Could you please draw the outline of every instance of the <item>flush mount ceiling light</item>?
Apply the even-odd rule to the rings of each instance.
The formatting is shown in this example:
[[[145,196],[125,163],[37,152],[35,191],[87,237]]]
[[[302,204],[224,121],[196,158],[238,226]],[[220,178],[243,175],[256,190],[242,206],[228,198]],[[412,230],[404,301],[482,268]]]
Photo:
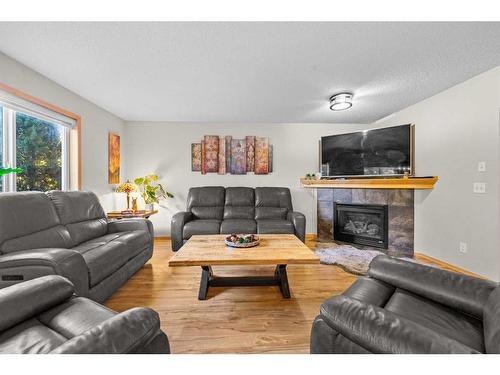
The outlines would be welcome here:
[[[352,106],[352,102],[353,94],[348,92],[343,92],[331,96],[330,99],[330,109],[334,111],[340,111],[348,109]]]

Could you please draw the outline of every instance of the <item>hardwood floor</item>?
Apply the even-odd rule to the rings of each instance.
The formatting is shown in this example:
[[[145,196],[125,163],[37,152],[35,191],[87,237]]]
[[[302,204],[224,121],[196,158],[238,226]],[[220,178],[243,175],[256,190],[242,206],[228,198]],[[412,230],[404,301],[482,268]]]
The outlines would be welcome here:
[[[292,298],[287,300],[282,297],[277,286],[253,287],[211,288],[205,301],[197,300],[201,271],[201,267],[168,267],[168,260],[172,255],[170,239],[156,239],[153,258],[116,293],[105,304],[116,311],[121,311],[138,306],[150,307],[160,314],[162,329],[168,334],[172,353],[309,353],[309,338],[312,321],[317,314],[321,303],[332,295],[340,294],[357,278],[335,266],[317,264],[309,265],[288,265],[288,274]],[[272,274],[275,266],[246,266],[242,274],[242,267],[215,267],[213,272],[218,275],[253,275]],[[417,255],[417,259],[454,271],[464,271],[423,255]],[[313,249],[315,244],[314,240],[309,239],[306,244]]]

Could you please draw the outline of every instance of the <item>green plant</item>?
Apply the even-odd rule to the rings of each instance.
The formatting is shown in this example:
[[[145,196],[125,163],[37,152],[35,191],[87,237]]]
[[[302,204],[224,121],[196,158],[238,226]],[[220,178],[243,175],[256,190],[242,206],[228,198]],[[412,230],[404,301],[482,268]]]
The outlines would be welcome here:
[[[159,203],[161,199],[171,198],[175,197],[170,192],[166,191],[162,185],[158,181],[159,177],[154,174],[134,179],[134,183],[138,186],[141,193],[141,195],[147,205],[148,204]]]
[[[21,168],[6,168],[0,167],[0,177],[4,175],[6,175],[12,173],[22,173],[23,171],[23,169]]]

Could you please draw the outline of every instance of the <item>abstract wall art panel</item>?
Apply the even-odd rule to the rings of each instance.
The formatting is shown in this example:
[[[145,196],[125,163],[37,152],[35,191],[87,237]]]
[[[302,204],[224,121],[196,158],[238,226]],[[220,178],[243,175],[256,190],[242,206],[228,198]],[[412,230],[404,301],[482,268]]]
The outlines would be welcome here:
[[[191,143],[191,170],[203,174],[209,173],[243,175],[249,172],[254,172],[254,174],[267,174],[273,172],[273,146],[269,144],[269,139],[266,137],[246,136],[240,139],[235,139],[231,136],[226,136],[204,135],[201,142]]]
[[[247,158],[246,151],[246,144],[245,139],[232,139],[231,144],[231,174],[246,174],[246,156]]]
[[[269,145],[269,157],[268,168],[268,172],[271,173],[273,172],[273,145]]]
[[[255,136],[246,136],[246,142],[247,162],[247,172],[253,172],[254,170],[255,150]]]
[[[120,135],[113,133],[109,133],[108,138],[108,184],[116,184],[120,183]]]
[[[231,163],[231,151],[230,153],[231,148],[231,144],[232,136],[227,136],[225,137],[226,155],[226,173],[230,173]]]
[[[202,174],[206,174],[206,147],[205,142],[203,139],[201,142],[201,172]]]
[[[201,172],[201,143],[192,143],[191,146],[191,170],[194,172]]]
[[[269,174],[269,142],[267,137],[256,137],[255,142],[255,159],[254,174]]]
[[[222,174],[220,175],[226,174],[226,147],[225,138],[223,137],[219,137],[219,142],[218,163],[218,174]]]
[[[218,163],[219,141],[219,136],[204,136],[205,146],[205,155],[206,169],[206,173],[218,173]]]

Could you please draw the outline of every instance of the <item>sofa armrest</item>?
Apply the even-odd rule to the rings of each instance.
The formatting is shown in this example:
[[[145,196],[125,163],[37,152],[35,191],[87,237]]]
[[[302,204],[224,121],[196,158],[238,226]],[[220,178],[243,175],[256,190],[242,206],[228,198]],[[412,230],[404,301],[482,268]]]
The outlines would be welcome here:
[[[72,297],[74,290],[73,284],[68,280],[60,276],[52,275],[38,278],[14,285],[0,290],[0,304],[1,308],[0,321],[0,332],[5,330],[44,311],[61,303]]]
[[[33,279],[41,276],[52,275],[59,275],[67,278],[73,283],[76,294],[84,297],[88,295],[89,287],[88,270],[83,256],[75,250],[59,248],[42,248],[36,249],[26,250],[0,255],[0,287],[5,287],[20,282]]]
[[[191,212],[178,212],[172,216],[171,223],[171,233],[172,251],[178,251],[182,247],[183,243],[183,231],[184,225],[188,222],[192,220],[192,216]]]
[[[306,219],[302,213],[298,212],[288,212],[287,216],[287,220],[292,222],[294,226],[295,234],[302,242],[305,242]]]
[[[139,218],[126,218],[128,219],[114,220],[108,222],[108,233],[125,232],[125,231],[144,230],[149,232],[151,240],[151,245],[153,248],[154,240],[154,228],[152,223],[149,219]]]
[[[146,308],[133,308],[110,318],[80,335],[74,337],[52,351],[51,353],[58,354],[112,354],[141,353],[143,348],[156,336],[160,330],[160,324],[158,314],[153,310]],[[169,353],[168,341],[164,347],[164,353]]]
[[[371,305],[343,296],[336,296],[326,301],[321,307],[321,315],[329,326],[353,342],[373,353],[400,354],[424,354],[437,353],[444,354],[477,353],[477,351],[457,341],[438,334],[434,331],[377,306]]]
[[[369,277],[377,279],[399,288],[404,289],[421,296],[482,319],[484,307],[490,294],[497,285],[493,282],[420,264],[381,255],[372,260],[368,273]]]

